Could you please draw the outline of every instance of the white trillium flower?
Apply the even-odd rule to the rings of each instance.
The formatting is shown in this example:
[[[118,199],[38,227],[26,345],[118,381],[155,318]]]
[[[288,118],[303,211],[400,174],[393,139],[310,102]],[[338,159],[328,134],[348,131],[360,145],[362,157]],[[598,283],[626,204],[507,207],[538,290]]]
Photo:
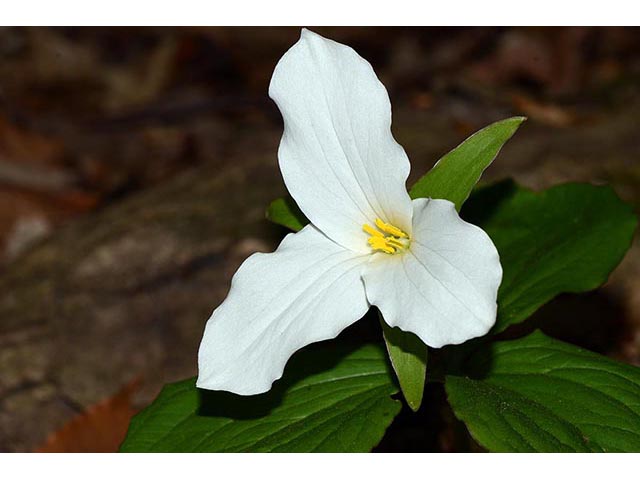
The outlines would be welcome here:
[[[224,390],[243,395],[264,393],[282,376],[286,362],[297,350],[312,343],[336,337],[341,331],[362,317],[373,304],[378,308],[387,324],[416,334],[425,344],[436,348],[465,341],[486,334],[496,321],[497,291],[503,276],[498,253],[485,231],[460,219],[452,201],[422,198],[411,201],[405,185],[410,169],[409,158],[391,134],[391,108],[388,95],[369,63],[350,48],[303,29],[300,40],[277,63],[268,92],[283,114],[285,128],[277,156],[287,189],[311,223],[297,233],[287,235],[273,254],[255,253],[244,262],[234,276],[228,296],[208,320],[199,352],[198,388]]]

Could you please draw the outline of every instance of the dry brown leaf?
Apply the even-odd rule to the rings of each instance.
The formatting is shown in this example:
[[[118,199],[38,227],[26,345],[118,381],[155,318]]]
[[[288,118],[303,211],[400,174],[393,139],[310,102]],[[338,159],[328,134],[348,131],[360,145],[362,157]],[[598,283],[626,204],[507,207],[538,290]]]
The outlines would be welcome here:
[[[54,138],[30,131],[22,129],[12,123],[4,116],[0,114],[0,158],[8,159],[15,162],[42,165],[58,165],[61,158],[64,153],[64,148],[60,141]]]
[[[114,396],[89,408],[86,412],[76,417],[56,432],[50,435],[46,442],[36,451],[43,453],[103,453],[116,452],[124,439],[131,417],[137,412],[132,406],[132,396],[139,387],[140,380],[136,379],[125,386]]]
[[[575,123],[575,116],[569,111],[559,106],[547,103],[543,103],[524,95],[518,94],[513,94],[511,98],[513,104],[517,110],[532,119],[553,127],[567,127]]]
[[[17,257],[34,242],[45,236],[55,227],[79,214],[86,212],[96,207],[101,199],[97,196],[86,192],[72,190],[59,192],[41,192],[26,188],[19,188],[8,186],[0,186],[0,264]],[[34,220],[41,225],[33,231],[36,235],[27,234],[26,243],[23,230],[26,223],[32,228]]]
[[[434,99],[433,95],[427,92],[419,92],[411,97],[410,102],[412,107],[418,110],[424,111],[428,110],[432,107],[434,103]]]

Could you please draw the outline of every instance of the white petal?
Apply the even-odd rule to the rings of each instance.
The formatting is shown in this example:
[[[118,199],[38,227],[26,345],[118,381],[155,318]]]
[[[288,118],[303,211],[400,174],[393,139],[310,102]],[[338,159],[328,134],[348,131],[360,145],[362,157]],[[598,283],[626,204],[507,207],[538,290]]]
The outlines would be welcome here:
[[[269,390],[273,382],[282,376],[286,362],[295,351],[311,343],[336,337],[345,328],[363,316],[369,307],[361,278],[361,270],[368,257],[350,251],[336,244],[310,224],[298,233],[287,235],[276,251],[269,254],[255,253],[244,262],[234,276],[228,297],[213,313],[206,326],[199,352],[199,374],[197,386],[205,389],[230,391],[242,395],[258,394]]]
[[[405,183],[411,166],[403,149],[391,135],[391,108],[387,92],[376,76],[370,64],[349,47],[324,38],[304,29],[300,39],[282,58],[275,69],[268,92],[283,114],[285,128],[279,150],[279,163],[287,188],[309,220],[333,240],[348,248],[362,252],[370,251],[366,242],[368,237],[362,230],[363,223],[373,224],[377,217],[406,231],[411,229],[411,201]]]
[[[465,222],[458,216],[453,203],[445,200],[419,199],[413,201],[413,234],[410,248],[406,253],[395,255],[377,254],[367,266],[363,274],[367,296],[371,304],[377,305],[388,324],[416,334],[429,346],[437,348],[449,344],[458,344],[475,337],[485,335],[495,323],[497,307],[497,293],[502,277],[502,271],[497,250],[486,233],[478,227]]]

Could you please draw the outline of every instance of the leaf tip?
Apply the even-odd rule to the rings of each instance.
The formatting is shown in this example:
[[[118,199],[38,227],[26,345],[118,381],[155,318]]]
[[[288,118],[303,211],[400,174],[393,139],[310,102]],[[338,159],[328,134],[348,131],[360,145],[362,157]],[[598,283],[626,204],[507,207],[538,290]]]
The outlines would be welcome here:
[[[418,412],[421,406],[422,402],[422,398],[421,396],[419,400],[410,399],[405,397],[408,405],[413,412]]]

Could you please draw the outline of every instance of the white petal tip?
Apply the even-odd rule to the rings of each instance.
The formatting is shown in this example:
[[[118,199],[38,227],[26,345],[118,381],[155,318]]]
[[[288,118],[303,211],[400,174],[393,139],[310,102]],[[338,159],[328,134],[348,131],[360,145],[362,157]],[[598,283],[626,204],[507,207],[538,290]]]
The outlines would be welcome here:
[[[458,336],[454,336],[447,338],[443,338],[435,340],[433,339],[427,342],[416,333],[420,337],[422,341],[430,347],[435,349],[439,349],[451,345],[460,345],[474,339],[482,337],[488,334],[491,329],[495,323],[493,320],[488,327],[483,329],[476,332],[468,332],[464,335]]]
[[[250,388],[236,386],[234,385],[220,384],[213,382],[202,381],[199,377],[196,383],[196,387],[199,389],[211,391],[226,392],[241,396],[250,396],[262,394],[267,392],[271,389],[272,383],[267,386],[263,386]]]

